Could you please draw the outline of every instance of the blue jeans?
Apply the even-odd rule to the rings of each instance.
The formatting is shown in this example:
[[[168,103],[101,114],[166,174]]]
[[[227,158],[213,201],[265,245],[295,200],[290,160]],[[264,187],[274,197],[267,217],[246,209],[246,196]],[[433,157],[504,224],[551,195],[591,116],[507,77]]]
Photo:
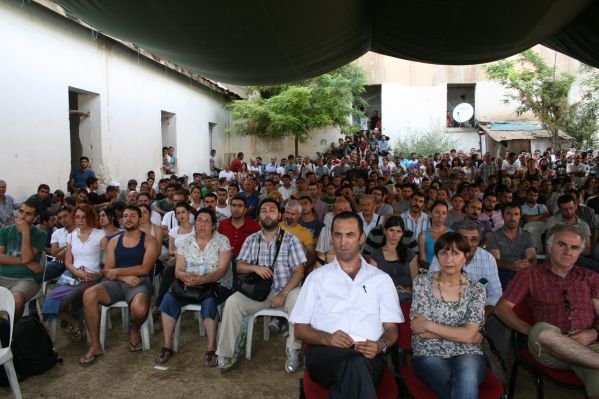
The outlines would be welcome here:
[[[228,288],[221,286],[216,287],[218,297],[210,297],[205,299],[200,303],[201,307],[201,313],[203,319],[215,319],[218,311],[218,305],[226,301],[226,299],[230,296],[231,292]],[[169,292],[165,294],[165,295],[159,307],[160,311],[165,313],[177,321],[181,313],[181,308],[190,303],[176,298]]]
[[[483,355],[475,354],[465,354],[447,358],[443,358],[435,356],[419,356],[413,358],[413,365],[416,376],[442,399],[478,399],[479,385],[484,381],[485,367],[485,359]]]

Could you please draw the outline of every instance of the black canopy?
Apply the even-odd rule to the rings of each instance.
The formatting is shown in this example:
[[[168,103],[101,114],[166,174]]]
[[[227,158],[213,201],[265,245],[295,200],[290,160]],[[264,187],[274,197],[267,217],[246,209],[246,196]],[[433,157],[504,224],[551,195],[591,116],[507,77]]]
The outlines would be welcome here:
[[[321,74],[350,62],[368,51],[421,62],[462,65],[487,62],[507,57],[540,43],[599,68],[599,0],[301,0],[223,0],[219,1],[167,0],[55,0],[69,12],[104,33],[133,43],[157,55],[203,76],[223,82],[242,84],[271,84],[300,80]]]

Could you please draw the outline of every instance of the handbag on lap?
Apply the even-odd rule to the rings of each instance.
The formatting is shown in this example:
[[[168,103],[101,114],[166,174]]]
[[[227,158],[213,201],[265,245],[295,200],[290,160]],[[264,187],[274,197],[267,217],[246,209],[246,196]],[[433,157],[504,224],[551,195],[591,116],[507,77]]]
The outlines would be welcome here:
[[[253,300],[261,302],[267,299],[272,288],[273,280],[272,278],[268,279],[264,279],[255,273],[247,273],[245,274],[239,274],[234,287],[236,291],[240,292],[247,297]],[[274,265],[277,259],[280,249],[284,234],[284,230],[280,229],[276,241],[276,245],[275,256],[271,266],[269,268],[274,274]],[[256,265],[259,260],[256,260]]]

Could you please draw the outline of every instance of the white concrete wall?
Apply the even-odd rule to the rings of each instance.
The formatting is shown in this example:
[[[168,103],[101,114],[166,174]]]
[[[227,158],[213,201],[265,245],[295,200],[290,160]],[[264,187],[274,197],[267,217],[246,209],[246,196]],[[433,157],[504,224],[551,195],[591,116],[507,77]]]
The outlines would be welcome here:
[[[214,146],[217,151],[217,163],[222,167],[223,162],[234,158],[238,152],[244,152],[244,160],[249,163],[249,159],[261,156],[264,163],[268,163],[273,155],[279,159],[295,153],[294,139],[290,137],[274,140],[267,138],[262,138],[255,136],[240,136],[235,133],[231,133],[227,135],[222,135],[215,137]],[[337,141],[341,136],[339,128],[330,127],[316,130],[311,133],[311,136],[306,143],[299,143],[298,150],[300,156],[309,155],[314,158],[317,152],[325,152],[330,146],[331,142],[339,143]]]
[[[445,127],[446,101],[447,96],[446,85],[426,86],[410,86],[398,84],[382,84],[382,120],[383,132],[395,143],[399,140],[403,140],[413,135],[433,129],[441,129]]]
[[[97,94],[100,104],[99,122],[101,137],[84,144],[101,146],[92,159],[92,167],[105,181],[117,180],[123,183],[130,178],[141,179],[150,168],[158,171],[161,163],[161,110],[176,113],[177,154],[180,172],[189,174],[195,171],[207,171],[209,153],[208,122],[216,123],[215,134],[221,136],[229,123],[227,111],[223,110],[224,98],[221,94],[190,84],[189,80],[143,59],[139,61],[135,53],[100,37],[94,41],[89,31],[35,4],[10,1],[0,3],[0,106],[3,116],[1,132],[3,146],[0,158],[0,178],[7,180],[9,193],[19,199],[32,194],[40,183],[48,183],[53,191],[58,188],[65,189],[70,170],[70,150],[68,108],[68,92],[70,87]]]

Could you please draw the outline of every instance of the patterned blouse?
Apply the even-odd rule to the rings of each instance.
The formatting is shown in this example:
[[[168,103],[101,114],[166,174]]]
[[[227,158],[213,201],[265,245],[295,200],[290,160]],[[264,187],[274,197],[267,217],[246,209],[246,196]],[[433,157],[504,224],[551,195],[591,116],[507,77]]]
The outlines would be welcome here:
[[[185,237],[180,239],[177,248],[177,254],[184,256],[186,263],[186,272],[200,273],[201,264],[207,267],[207,274],[214,272],[218,267],[220,252],[231,250],[229,239],[225,236],[215,231],[212,237],[202,252],[196,241],[195,235]],[[218,282],[223,286],[228,288],[232,288],[232,274],[230,266],[226,273]]]
[[[435,296],[434,291],[434,273],[426,273],[418,276],[413,283],[413,300],[410,314],[418,314],[436,323],[453,327],[461,327],[468,324],[484,325],[485,290],[483,284],[469,279],[463,297],[458,301],[445,301]],[[479,344],[465,344],[443,339],[422,339],[413,333],[412,338],[412,344],[414,356],[435,356],[446,358],[464,354],[483,354]]]

